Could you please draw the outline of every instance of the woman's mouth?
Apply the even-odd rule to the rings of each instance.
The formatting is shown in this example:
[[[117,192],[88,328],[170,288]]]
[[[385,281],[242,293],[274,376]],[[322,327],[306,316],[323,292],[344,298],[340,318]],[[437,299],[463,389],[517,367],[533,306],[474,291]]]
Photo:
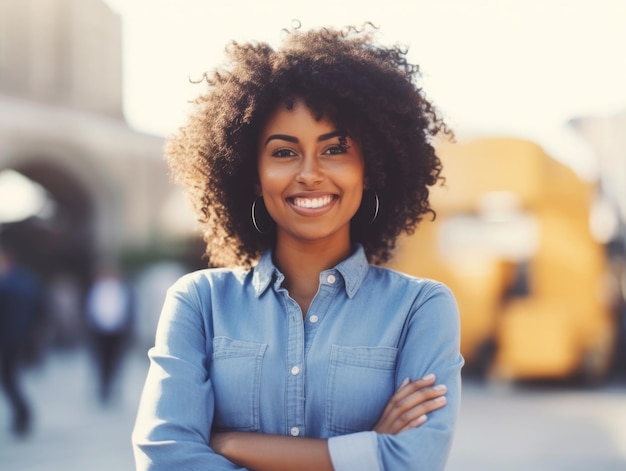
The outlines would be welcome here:
[[[313,197],[297,197],[289,198],[289,201],[295,206],[299,208],[308,209],[319,209],[329,205],[335,200],[336,196],[334,195],[323,195],[325,196]]]

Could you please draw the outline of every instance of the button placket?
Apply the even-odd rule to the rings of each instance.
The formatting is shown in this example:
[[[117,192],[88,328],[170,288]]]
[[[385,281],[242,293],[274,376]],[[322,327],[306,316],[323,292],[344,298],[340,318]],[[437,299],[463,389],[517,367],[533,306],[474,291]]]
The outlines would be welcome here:
[[[289,369],[289,375],[287,379],[287,406],[289,421],[287,425],[289,433],[293,436],[298,436],[303,433],[304,419],[304,378],[302,372],[302,368],[305,342],[304,337],[304,329],[302,313],[296,302],[289,297],[286,291],[285,292],[289,314],[288,362],[292,365]]]
[[[313,299],[309,307],[308,313],[305,319],[305,359],[312,342],[316,334],[322,327],[323,320],[332,302],[336,295],[337,291],[341,289],[341,281],[338,275],[337,276],[332,269],[321,274],[319,279],[320,285],[318,292]]]

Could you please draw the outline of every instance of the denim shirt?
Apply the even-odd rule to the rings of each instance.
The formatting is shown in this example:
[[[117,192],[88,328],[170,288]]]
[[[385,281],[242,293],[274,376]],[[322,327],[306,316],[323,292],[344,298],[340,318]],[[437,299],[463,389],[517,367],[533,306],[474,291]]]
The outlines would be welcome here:
[[[460,372],[464,361],[459,352],[459,319],[457,305],[451,292],[441,283],[412,277],[384,268],[368,265],[363,249],[358,245],[352,255],[334,268],[320,273],[318,290],[305,316],[283,286],[284,276],[273,264],[270,251],[264,254],[258,264],[250,270],[206,269],[186,275],[169,288],[157,331],[155,346],[149,352],[151,363],[132,436],[137,470],[243,470],[207,446],[213,431],[247,431],[291,436],[326,438],[335,471],[402,470],[443,470],[451,445],[460,399]],[[429,414],[426,424],[395,435],[379,434],[372,430],[388,401],[405,378],[415,379],[434,372],[438,383],[447,385],[447,405]]]

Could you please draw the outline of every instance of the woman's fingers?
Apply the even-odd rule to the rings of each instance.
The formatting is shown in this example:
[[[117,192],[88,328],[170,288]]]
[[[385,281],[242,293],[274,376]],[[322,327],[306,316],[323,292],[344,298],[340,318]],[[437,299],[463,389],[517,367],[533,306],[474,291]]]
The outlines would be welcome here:
[[[443,395],[434,398],[418,405],[411,409],[401,416],[399,417],[397,426],[401,427],[400,431],[404,431],[421,425],[427,421],[427,414],[443,407],[446,403],[446,399]]]
[[[395,415],[400,415],[425,401],[445,394],[446,390],[445,385],[441,385],[433,386],[435,379],[434,375],[429,375],[425,377],[408,383],[403,383],[392,397],[388,404],[389,411],[395,411]]]
[[[446,389],[445,385],[437,385],[418,389],[407,395],[395,403],[393,410],[389,412],[392,420],[400,422],[403,427],[420,416],[445,406],[445,397]]]
[[[412,394],[422,389],[433,385],[435,381],[435,376],[431,374],[417,380],[412,381],[408,378],[405,379],[398,388],[388,403],[388,407],[392,408]]]
[[[390,433],[394,434],[423,424],[426,420],[426,414],[445,406],[445,396],[446,389],[445,385],[433,386],[435,379],[434,375],[428,375],[423,378],[413,381],[403,381],[387,404],[374,430],[380,433]]]

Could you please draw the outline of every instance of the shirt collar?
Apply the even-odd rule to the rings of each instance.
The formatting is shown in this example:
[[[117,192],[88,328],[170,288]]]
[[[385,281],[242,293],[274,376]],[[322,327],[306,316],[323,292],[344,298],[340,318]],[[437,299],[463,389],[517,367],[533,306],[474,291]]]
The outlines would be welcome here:
[[[260,260],[253,268],[252,281],[257,298],[266,291],[276,273],[277,277],[280,273],[273,263],[272,258],[272,251],[267,249],[263,254]]]
[[[369,266],[363,247],[359,244],[354,244],[352,253],[349,257],[338,264],[335,268],[323,272],[328,275],[335,270],[341,274],[348,297],[351,298],[355,295],[362,283],[368,270]],[[257,297],[261,296],[268,288],[273,279],[281,280],[285,277],[274,265],[272,259],[272,250],[266,250],[253,270],[252,281]]]

